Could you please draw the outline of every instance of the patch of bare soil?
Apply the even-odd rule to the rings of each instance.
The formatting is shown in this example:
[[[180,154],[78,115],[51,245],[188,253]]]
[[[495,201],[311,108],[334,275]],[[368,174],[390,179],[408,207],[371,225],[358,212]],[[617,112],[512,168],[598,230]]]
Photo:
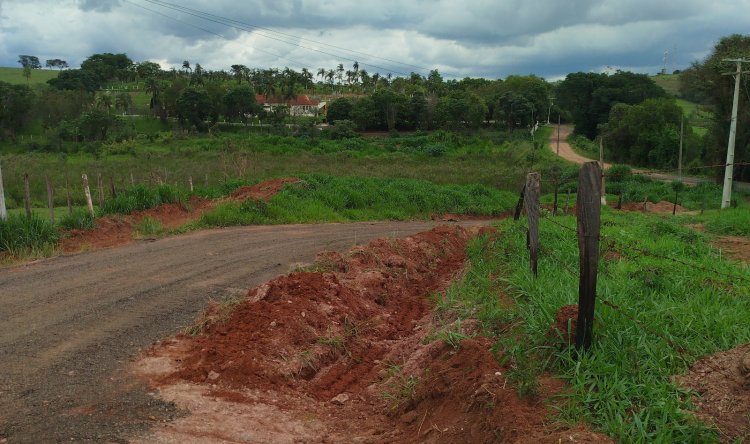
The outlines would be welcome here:
[[[622,203],[621,211],[630,211],[661,214],[671,214],[674,207],[674,203],[666,201],[661,201],[657,203],[646,202],[644,210],[644,204],[636,202]],[[687,209],[677,204],[676,211],[677,214],[692,214],[696,212]],[[616,206],[616,202],[610,202],[609,206],[613,207]]]
[[[239,188],[230,195],[230,198],[234,200],[243,201],[247,199],[262,200],[267,201],[272,197],[280,192],[286,184],[291,184],[300,182],[300,179],[296,178],[280,178],[266,181],[252,186],[244,186]]]
[[[176,203],[172,203],[142,211],[136,211],[129,215],[117,215],[104,217],[97,220],[95,229],[89,230],[70,230],[61,242],[62,250],[66,253],[119,246],[129,243],[133,240],[133,226],[147,217],[158,220],[164,228],[176,228],[188,222],[199,218],[214,207],[215,202],[192,196],[186,206]],[[245,200],[249,198],[257,200],[268,200],[283,189],[284,184],[300,182],[295,178],[283,178],[266,181],[250,187],[242,187],[231,194],[230,199],[239,200]]]
[[[209,441],[214,442],[497,442],[612,442],[581,428],[566,430],[546,421],[549,412],[542,398],[559,390],[562,383],[550,379],[542,384],[541,398],[520,399],[490,351],[490,341],[483,338],[465,339],[457,349],[438,339],[427,294],[444,290],[464,268],[466,243],[474,233],[459,227],[441,227],[400,240],[377,240],[344,254],[324,253],[308,269],[277,278],[250,291],[225,320],[210,324],[197,336],[180,335],[155,346],[133,366],[136,373],[149,378],[161,397],[191,411],[192,415],[158,426],[145,442]],[[458,327],[468,334],[477,331],[469,321]],[[207,315],[216,319],[215,309]]]
[[[719,430],[723,442],[743,442],[750,439],[750,344],[746,344],[728,351],[701,358],[689,369],[688,373],[676,378],[677,383],[682,386],[693,390],[699,395],[694,398],[697,409],[696,416],[701,420],[715,427]]]
[[[556,312],[553,325],[551,326],[547,336],[557,339],[566,345],[575,343],[578,314],[578,304],[570,304],[562,307]]]
[[[157,220],[166,228],[175,228],[191,220],[198,218],[204,213],[214,207],[212,202],[193,196],[186,206],[176,203],[167,204],[146,210],[133,212],[129,215],[119,215],[107,216],[96,220],[96,227],[91,230],[70,230],[60,244],[64,252],[74,252],[86,249],[94,249],[114,247],[126,244],[132,241],[133,226],[147,217]]]
[[[730,254],[728,255],[735,259],[749,263],[750,263],[750,238],[738,236],[726,236],[717,238],[712,242]]]

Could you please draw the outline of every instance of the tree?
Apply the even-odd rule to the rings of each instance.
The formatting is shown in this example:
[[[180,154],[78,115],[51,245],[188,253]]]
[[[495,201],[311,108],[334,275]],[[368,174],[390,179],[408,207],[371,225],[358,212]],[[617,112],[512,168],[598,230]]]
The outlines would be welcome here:
[[[95,54],[89,57],[81,63],[81,70],[89,73],[95,76],[100,85],[113,80],[127,80],[132,74],[133,61],[123,53],[118,54],[106,53],[100,54]]]
[[[722,75],[735,70],[735,64],[723,62],[724,59],[748,58],[750,54],[750,35],[735,34],[721,38],[712,51],[703,61],[696,63],[681,75],[681,92],[701,100],[713,108],[713,123],[706,137],[709,142],[703,155],[704,164],[723,164],[726,159],[726,153],[733,102],[734,84],[734,76]],[[735,151],[735,163],[750,162],[750,96],[748,92],[747,74],[745,74],[739,97]],[[744,181],[750,181],[750,167],[743,165],[735,167],[734,179]],[[723,177],[724,168],[716,168],[717,178]],[[747,70],[749,65],[745,64],[742,69]]]
[[[607,155],[609,159],[615,162],[662,168],[675,168],[677,162],[679,142],[679,130],[682,111],[673,99],[650,99],[635,105],[629,105],[620,103],[613,106],[603,135],[607,148]],[[688,125],[687,132],[693,133]]]
[[[68,68],[68,64],[65,60],[59,59],[47,59],[45,65],[48,68],[57,68],[61,69]]]
[[[132,106],[133,101],[131,95],[126,92],[120,92],[115,96],[114,105],[115,109],[122,110],[123,114],[127,114]]]
[[[182,68],[185,70],[186,74],[188,71],[192,73],[192,69],[189,61],[188,60],[184,60],[182,64]]]
[[[208,95],[204,90],[200,90],[193,87],[187,87],[181,94],[176,102],[176,108],[179,121],[183,126],[188,127],[193,126],[200,131],[206,131],[205,119],[211,114],[212,110],[211,101]]]
[[[237,119],[242,122],[246,122],[248,115],[253,114],[257,112],[257,105],[254,90],[248,85],[241,85],[231,89],[224,95],[224,104],[226,116],[230,121]]]
[[[25,65],[24,67],[23,65],[23,70],[22,74],[27,80],[27,86],[28,86],[30,79],[32,69],[31,66],[27,65]]]
[[[89,71],[78,69],[61,71],[56,78],[50,79],[47,83],[60,90],[75,90],[93,93],[99,89],[101,85],[101,81],[97,75]]]
[[[239,64],[231,65],[231,71],[238,84],[247,79],[247,75],[250,70],[244,65]]]
[[[352,120],[352,111],[353,105],[351,100],[347,98],[340,98],[335,100],[328,104],[327,119],[328,123],[331,124],[337,120]]]
[[[646,75],[619,71],[613,75],[590,73],[570,73],[557,89],[558,105],[571,114],[575,125],[575,132],[592,139],[597,136],[599,125],[607,122],[611,108],[617,103],[636,104],[650,98],[660,98],[666,96],[666,92],[656,84]]]
[[[161,72],[161,66],[157,63],[149,61],[144,61],[139,63],[135,66],[135,70],[138,77],[144,80],[154,78],[158,76]]]
[[[29,55],[19,55],[18,63],[24,68],[28,67],[31,69],[37,69],[41,68],[41,64],[38,57]]]
[[[23,128],[30,118],[32,109],[34,102],[34,96],[31,90],[26,85],[12,85],[8,83],[0,81],[0,140],[4,139],[6,135],[15,135],[17,131]]]

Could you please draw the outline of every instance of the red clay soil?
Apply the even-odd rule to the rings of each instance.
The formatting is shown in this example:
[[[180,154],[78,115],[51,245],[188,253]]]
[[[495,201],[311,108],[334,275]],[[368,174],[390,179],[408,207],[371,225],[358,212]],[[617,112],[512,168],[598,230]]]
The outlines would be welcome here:
[[[540,398],[520,399],[490,351],[491,341],[480,337],[462,341],[458,350],[437,339],[438,334],[427,295],[444,290],[464,269],[466,243],[474,233],[459,227],[440,227],[404,239],[372,241],[369,245],[356,247],[345,255],[324,252],[309,269],[282,276],[253,289],[222,322],[216,306],[207,316],[217,319],[196,336],[182,335],[154,346],[135,366],[136,373],[149,378],[161,397],[191,411],[190,415],[159,427],[143,442],[179,442],[200,439],[224,442],[451,442],[613,442],[580,427],[570,430],[549,422],[543,398],[559,391],[562,383],[550,379],[542,385]],[[469,336],[477,332],[476,323],[468,321],[454,326]]]
[[[230,199],[242,201],[249,199],[269,201],[268,200],[272,197],[280,192],[286,184],[291,184],[300,182],[300,179],[294,178],[281,178],[267,181],[251,186],[244,186],[239,188],[230,195]]]
[[[693,399],[697,408],[696,415],[699,419],[719,430],[722,442],[745,442],[750,441],[750,418],[748,414],[750,410],[750,344],[745,344],[731,350],[704,357],[697,361],[689,370],[687,374],[677,377],[676,382],[683,387],[693,390],[698,393]]]
[[[214,207],[215,202],[206,200],[193,196],[188,203],[189,210],[178,203],[171,203],[143,211],[137,211],[125,216],[119,215],[109,216],[98,219],[95,228],[91,230],[70,230],[61,243],[63,251],[67,253],[76,251],[113,247],[123,245],[133,241],[133,226],[146,217],[158,220],[164,228],[175,228],[197,218]],[[268,200],[283,189],[284,184],[295,183],[301,181],[296,178],[283,178],[266,181],[252,186],[238,188],[229,198],[243,201],[249,198],[259,200]]]
[[[671,214],[674,207],[674,203],[666,201],[661,201],[657,203],[646,202],[646,206],[645,211],[643,202],[635,202],[623,203],[621,209],[624,211],[630,211],[663,214]],[[691,211],[677,204],[676,211],[677,214],[690,212]],[[608,206],[614,207],[616,206],[616,202],[610,202]]]
[[[575,342],[576,329],[578,314],[578,304],[564,305],[556,312],[553,325],[549,329],[548,336],[558,339],[565,344],[571,344]]]
[[[214,203],[194,196],[188,202],[189,210],[178,203],[170,203],[146,210],[133,212],[129,215],[119,215],[107,216],[96,220],[96,227],[91,230],[70,230],[61,243],[64,252],[74,252],[82,250],[105,248],[123,245],[133,241],[133,226],[147,217],[160,221],[161,225],[166,228],[175,228],[191,220],[199,218],[202,214],[213,208]]]
[[[738,236],[723,236],[715,239],[714,244],[726,251],[731,258],[749,263],[750,263],[750,238]]]

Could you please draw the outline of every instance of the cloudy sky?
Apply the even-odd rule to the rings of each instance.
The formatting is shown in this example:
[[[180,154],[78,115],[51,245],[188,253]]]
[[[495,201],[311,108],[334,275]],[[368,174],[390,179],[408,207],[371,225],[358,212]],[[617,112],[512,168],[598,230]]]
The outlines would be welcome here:
[[[37,55],[40,59],[61,58],[75,66],[92,53],[124,52],[135,61],[152,60],[167,68],[181,65],[184,59],[208,69],[227,69],[234,63],[254,68],[276,67],[307,68],[314,72],[323,67],[330,69],[342,62],[349,70],[354,60],[366,71],[400,75],[414,71],[424,75],[436,67],[446,77],[471,77],[503,78],[511,74],[536,74],[552,80],[571,72],[622,69],[656,74],[661,68],[665,51],[669,51],[667,70],[680,69],[705,56],[720,37],[735,33],[750,34],[750,0],[277,0],[0,0],[0,66],[18,66],[18,54]]]

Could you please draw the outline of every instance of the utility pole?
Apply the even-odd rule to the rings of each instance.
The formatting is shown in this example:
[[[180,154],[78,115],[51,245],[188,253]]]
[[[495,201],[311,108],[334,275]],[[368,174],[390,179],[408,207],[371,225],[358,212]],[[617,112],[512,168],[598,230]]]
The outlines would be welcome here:
[[[607,206],[605,187],[604,166],[604,161],[603,138],[604,137],[600,136],[600,142],[599,147],[600,155],[600,159],[601,183],[600,196],[601,194],[601,205]]]
[[[681,115],[680,139],[679,145],[678,164],[678,177],[681,181],[682,177],[682,164],[683,144],[684,122],[684,116]]]
[[[730,207],[732,188],[735,144],[737,124],[738,105],[739,97],[740,81],[742,74],[742,63],[750,63],[750,60],[742,59],[723,59],[724,62],[736,62],[736,71],[733,73],[728,73],[728,75],[735,74],[735,84],[732,113],[728,143],[724,183],[721,207],[722,209]]]
[[[7,211],[5,201],[4,193],[4,189],[2,177],[2,172],[0,167],[0,220],[6,220],[7,218]]]

